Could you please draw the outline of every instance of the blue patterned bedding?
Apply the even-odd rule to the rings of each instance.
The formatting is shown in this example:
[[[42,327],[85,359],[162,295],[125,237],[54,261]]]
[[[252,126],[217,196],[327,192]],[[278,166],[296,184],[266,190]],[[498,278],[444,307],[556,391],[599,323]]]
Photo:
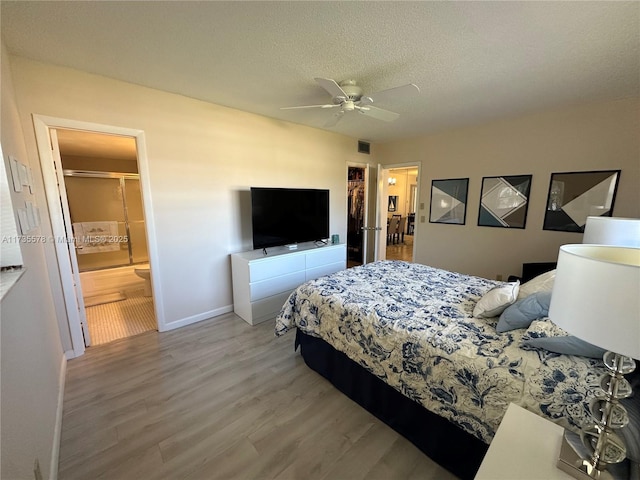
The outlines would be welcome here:
[[[447,419],[486,443],[490,443],[511,401],[574,431],[589,423],[588,404],[593,397],[604,369],[600,361],[574,356],[555,354],[541,350],[519,348],[524,329],[499,334],[495,329],[497,318],[472,318],[473,307],[483,295],[501,282],[455,273],[422,265],[397,261],[382,261],[346,270],[305,283],[292,293],[276,320],[276,334],[281,335],[295,327],[305,333],[322,339],[408,397],[421,404],[427,409]]]

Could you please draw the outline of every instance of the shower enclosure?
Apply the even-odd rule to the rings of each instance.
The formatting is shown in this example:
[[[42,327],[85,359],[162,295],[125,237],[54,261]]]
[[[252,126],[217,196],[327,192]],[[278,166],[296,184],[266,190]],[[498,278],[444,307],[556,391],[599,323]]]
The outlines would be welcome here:
[[[148,256],[139,174],[73,170],[65,169],[63,172],[75,242],[79,271],[83,272],[148,263]]]

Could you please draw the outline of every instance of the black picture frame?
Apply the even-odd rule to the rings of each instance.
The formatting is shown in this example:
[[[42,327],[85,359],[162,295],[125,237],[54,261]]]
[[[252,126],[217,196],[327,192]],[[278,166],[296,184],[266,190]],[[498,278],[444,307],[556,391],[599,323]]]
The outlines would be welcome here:
[[[389,196],[388,199],[388,212],[393,212],[397,211],[397,206],[398,196],[393,195],[395,196]]]
[[[612,216],[621,170],[601,170],[599,171],[564,172],[557,172],[550,175],[548,194],[545,206],[545,215],[543,225],[543,230],[548,230],[583,233],[587,216]]]
[[[466,222],[466,215],[468,196],[469,178],[457,178],[453,179],[436,179],[432,180],[429,218],[429,223],[439,223],[457,225],[464,225]]]
[[[526,225],[532,179],[532,174],[516,175],[483,177],[482,181],[478,220],[478,226],[525,229]]]

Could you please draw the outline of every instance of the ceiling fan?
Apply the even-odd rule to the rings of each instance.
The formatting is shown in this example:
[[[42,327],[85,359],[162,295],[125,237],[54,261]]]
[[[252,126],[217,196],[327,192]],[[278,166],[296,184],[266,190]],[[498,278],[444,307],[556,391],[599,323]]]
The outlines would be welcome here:
[[[346,112],[357,111],[362,114],[380,120],[390,122],[395,120],[399,117],[398,113],[373,106],[373,103],[382,102],[411,96],[421,92],[415,84],[409,84],[388,89],[367,95],[363,95],[361,87],[357,85],[355,80],[342,81],[339,85],[335,80],[322,78],[315,78],[316,82],[332,95],[332,103],[317,105],[311,105],[287,107],[282,107],[281,110],[294,109],[304,109],[319,108],[326,109],[339,108],[339,110],[324,126],[328,127],[336,125]]]

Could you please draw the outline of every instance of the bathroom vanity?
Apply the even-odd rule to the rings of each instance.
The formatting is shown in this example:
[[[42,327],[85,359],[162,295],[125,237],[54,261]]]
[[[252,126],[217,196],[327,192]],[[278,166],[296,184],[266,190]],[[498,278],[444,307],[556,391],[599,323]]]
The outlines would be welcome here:
[[[231,255],[232,269],[234,312],[251,325],[255,325],[275,317],[292,291],[305,282],[346,268],[346,244],[327,245],[318,247],[313,243],[299,245],[295,251],[284,247],[269,248],[266,256],[261,249]]]

